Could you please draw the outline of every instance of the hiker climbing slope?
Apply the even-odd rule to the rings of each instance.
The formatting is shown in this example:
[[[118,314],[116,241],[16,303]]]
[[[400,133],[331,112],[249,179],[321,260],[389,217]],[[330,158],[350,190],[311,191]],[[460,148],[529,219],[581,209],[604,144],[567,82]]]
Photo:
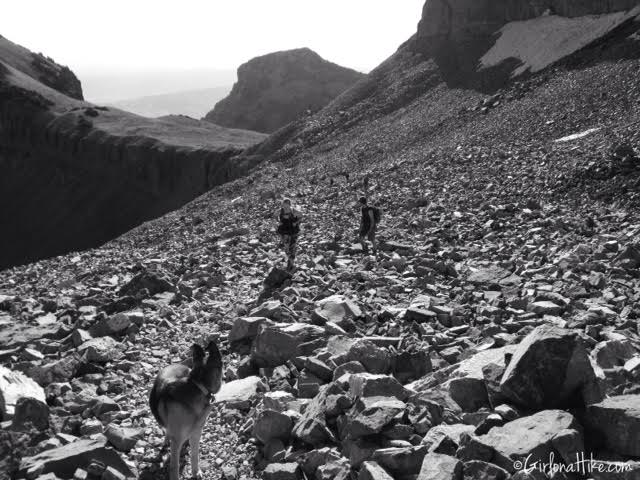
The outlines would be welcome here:
[[[364,254],[368,253],[368,248],[366,240],[370,241],[372,245],[372,251],[375,255],[377,251],[375,236],[377,226],[380,220],[381,215],[380,208],[373,206],[369,206],[367,202],[367,198],[363,196],[359,199],[359,204],[362,213],[359,234],[359,238]]]
[[[300,230],[301,213],[291,206],[291,199],[285,198],[282,202],[281,208],[278,215],[279,221],[277,232],[280,236],[283,248],[287,257],[287,269],[292,270],[294,266],[297,240]]]

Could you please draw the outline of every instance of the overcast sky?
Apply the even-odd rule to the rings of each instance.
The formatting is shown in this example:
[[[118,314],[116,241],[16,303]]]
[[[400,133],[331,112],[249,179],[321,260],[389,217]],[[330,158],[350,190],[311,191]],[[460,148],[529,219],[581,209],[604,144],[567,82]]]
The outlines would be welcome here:
[[[362,71],[369,71],[392,53],[405,40],[415,32],[424,0],[124,0],[94,1],[82,0],[6,0],[1,3],[0,34],[34,51],[41,52],[70,67],[79,75],[98,72],[180,69],[209,69],[234,70],[242,63],[255,56],[275,51],[307,46],[333,62]]]

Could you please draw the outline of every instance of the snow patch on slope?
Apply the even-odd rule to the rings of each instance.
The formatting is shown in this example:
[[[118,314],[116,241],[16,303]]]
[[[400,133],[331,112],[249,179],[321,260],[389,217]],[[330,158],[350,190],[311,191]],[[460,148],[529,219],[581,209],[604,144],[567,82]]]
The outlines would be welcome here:
[[[523,63],[512,72],[512,78],[527,71],[536,72],[577,51],[610,32],[627,20],[636,16],[640,15],[640,6],[630,11],[600,15],[571,18],[556,16],[544,16],[529,20],[508,23],[498,31],[500,36],[495,44],[480,60],[480,70],[498,65],[508,59],[517,58]]]

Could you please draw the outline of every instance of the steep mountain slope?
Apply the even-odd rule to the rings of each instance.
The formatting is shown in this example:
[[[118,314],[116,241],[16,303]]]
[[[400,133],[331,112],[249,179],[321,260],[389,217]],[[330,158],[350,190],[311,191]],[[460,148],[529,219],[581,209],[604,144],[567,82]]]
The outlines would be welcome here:
[[[134,98],[110,103],[114,107],[147,117],[160,117],[170,115],[184,115],[199,119],[206,115],[211,106],[228,95],[232,87],[218,87],[198,90],[193,90]]]
[[[75,75],[68,67],[58,65],[50,58],[46,57],[40,53],[36,54],[19,45],[12,42],[0,35],[0,58],[2,62],[10,66],[35,79],[43,84],[72,98],[79,100],[83,100],[83,96],[81,84]]]
[[[523,479],[522,460],[555,461],[566,466],[581,452],[601,469],[619,469],[619,474],[592,474],[595,479],[639,477],[638,424],[640,341],[640,216],[640,21],[632,16],[597,39],[548,67],[505,83],[521,63],[505,61],[492,71],[477,71],[466,87],[454,67],[426,54],[415,36],[381,66],[317,114],[287,126],[239,158],[247,163],[263,162],[249,175],[215,188],[176,211],[139,227],[98,249],[51,259],[0,273],[1,308],[8,323],[25,327],[49,322],[49,339],[6,328],[6,365],[48,383],[47,371],[62,371],[55,381],[74,380],[57,404],[45,434],[52,437],[63,417],[66,431],[76,433],[106,426],[144,429],[133,450],[121,453],[138,466],[141,478],[159,478],[162,432],[148,413],[147,394],[158,368],[186,357],[191,343],[217,337],[225,352],[225,385],[205,430],[201,448],[206,478],[233,477],[257,478],[268,464],[267,477],[348,478],[414,478],[437,467],[452,477]],[[291,277],[271,268],[283,264],[272,215],[285,195],[292,198],[305,213],[296,270]],[[364,193],[383,208],[378,257],[364,256],[355,241],[360,214],[353,203]],[[7,463],[43,449],[13,428],[0,434]],[[105,356],[78,358],[78,351],[100,351],[84,330],[109,323],[121,329],[103,339]],[[121,411],[104,413],[86,398],[99,393],[110,397]]]
[[[98,245],[148,219],[156,217],[185,203],[215,185],[247,172],[247,163],[229,161],[230,157],[263,138],[262,134],[228,129],[186,118],[147,119],[115,109],[95,106],[67,96],[75,88],[64,68],[41,62],[33,68],[30,52],[3,40],[0,52],[0,165],[0,203],[11,208],[3,208],[0,214],[0,269],[57,254]],[[61,83],[66,87],[59,91],[41,83],[42,79],[55,86]],[[50,77],[39,73],[44,64]]]
[[[205,120],[227,127],[246,129],[270,133],[304,115],[319,110],[364,76],[360,73],[323,60],[319,55],[307,48],[293,50],[273,53],[252,59],[238,68],[238,80],[228,97],[217,103],[212,111],[206,115]]]

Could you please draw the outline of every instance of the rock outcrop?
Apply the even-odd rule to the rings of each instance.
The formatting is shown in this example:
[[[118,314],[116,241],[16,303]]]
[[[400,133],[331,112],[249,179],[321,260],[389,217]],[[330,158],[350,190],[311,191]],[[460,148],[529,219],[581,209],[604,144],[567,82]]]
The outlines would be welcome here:
[[[25,48],[1,48],[3,40],[0,47],[0,116],[0,203],[6,206],[0,213],[0,269],[53,255],[98,245],[145,221],[178,207],[217,184],[222,183],[247,172],[251,162],[229,160],[244,148],[262,139],[262,134],[227,129],[184,117],[173,117],[151,120],[114,109],[96,106],[70,98],[69,88],[53,89],[38,80],[44,77],[24,57]],[[55,79],[48,77],[47,84],[56,85]]]
[[[452,83],[462,83],[489,88],[501,86],[509,76],[543,68],[599,39],[629,20],[624,13],[638,6],[637,0],[616,0],[610,1],[582,0],[427,0],[411,48],[436,60]],[[482,57],[497,46],[501,53],[491,52],[490,61]],[[482,70],[491,67],[488,72]]]
[[[637,6],[637,0],[618,0],[610,1],[586,0],[427,0],[423,8],[422,17],[418,25],[417,42],[427,51],[434,52],[447,41],[470,43],[480,38],[489,37],[507,23],[527,20],[545,15],[556,15],[569,18],[582,16],[606,14],[631,9]]]
[[[238,80],[228,97],[217,103],[212,111],[207,114],[205,119],[222,126],[270,133],[299,118],[320,109],[363,77],[361,73],[340,66],[322,59],[319,55],[307,48],[272,53],[252,59],[238,68]]]

